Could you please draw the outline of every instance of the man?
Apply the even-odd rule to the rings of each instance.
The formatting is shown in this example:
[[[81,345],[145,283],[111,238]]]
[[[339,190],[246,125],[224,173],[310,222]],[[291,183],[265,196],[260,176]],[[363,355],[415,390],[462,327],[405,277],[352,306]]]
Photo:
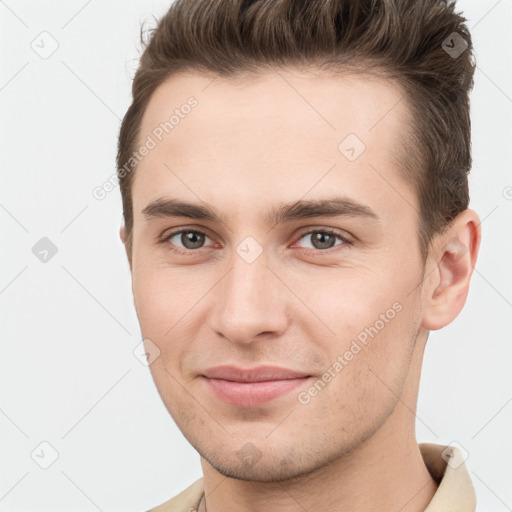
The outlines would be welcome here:
[[[459,449],[415,441],[415,414],[423,353],[429,332],[452,323],[464,306],[481,239],[479,215],[469,209],[467,174],[471,168],[469,99],[474,69],[471,38],[453,3],[442,0],[252,0],[177,0],[152,33],[133,83],[133,101],[120,128],[118,162],[125,223],[120,232],[130,263],[134,301],[154,379],[163,402],[182,432],[200,455],[204,477],[154,511],[334,511],[469,512],[475,509],[474,491]]]

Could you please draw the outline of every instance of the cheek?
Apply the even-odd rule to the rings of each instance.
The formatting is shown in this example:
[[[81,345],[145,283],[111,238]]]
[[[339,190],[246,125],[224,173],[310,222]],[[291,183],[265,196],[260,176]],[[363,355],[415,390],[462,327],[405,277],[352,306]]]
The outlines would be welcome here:
[[[150,329],[153,335],[160,337],[164,336],[171,327],[176,323],[178,319],[184,316],[197,300],[197,296],[200,291],[193,278],[193,273],[177,269],[171,269],[157,262],[145,262],[134,269],[133,274],[132,288],[138,316],[142,328]]]
[[[380,316],[385,315],[384,321],[394,318],[396,311],[392,309],[395,303],[402,304],[403,298],[400,289],[400,283],[396,283],[396,276],[387,270],[385,264],[375,263],[371,266],[361,266],[357,268],[334,268],[318,267],[306,269],[302,272],[288,272],[286,277],[288,285],[300,300],[287,299],[294,307],[294,320],[313,335],[313,328],[321,328],[323,334],[336,339],[335,344],[330,340],[325,346],[342,348],[346,342],[377,322],[381,323]],[[318,334],[311,339],[319,338]]]
[[[411,328],[411,314],[405,307],[398,312],[390,309],[388,323],[381,324],[374,319],[367,325],[362,328],[351,323],[350,329],[354,335],[348,335],[341,340],[337,337],[329,338],[325,346],[329,354],[328,361],[323,373],[301,396],[299,401],[304,413],[314,425],[310,428],[318,427],[320,423],[333,425],[334,430],[341,429],[344,433],[355,439],[364,434],[364,430],[381,422],[390,414],[403,392],[413,347]]]
[[[364,410],[368,403],[376,405],[396,399],[394,393],[400,396],[414,344],[418,321],[416,295],[409,293],[413,287],[409,283],[415,280],[405,273],[369,272],[351,277],[349,273],[339,272],[340,277],[327,282],[325,286],[309,292],[308,298],[311,309],[319,314],[323,323],[330,327],[321,331],[327,335],[319,335],[318,321],[311,321],[314,315],[309,315],[301,320],[301,329],[308,333],[306,337],[315,342],[324,355],[326,378],[330,380],[327,386],[336,394],[325,393],[319,401],[319,405],[325,400],[325,407],[333,400],[340,406]]]
[[[182,363],[187,360],[189,352],[193,348],[199,333],[198,327],[205,323],[205,312],[201,302],[211,285],[205,282],[204,277],[190,269],[173,269],[163,265],[140,265],[133,275],[133,293],[138,318],[143,338],[152,340],[157,346],[160,351],[159,358],[150,366],[156,380],[168,381],[166,385],[174,388],[177,383],[164,370],[171,372],[179,381],[182,377],[181,372]]]
[[[352,352],[357,352],[347,366],[352,365],[354,369],[352,377],[355,387],[361,390],[360,398],[364,403],[368,401],[379,402],[395,402],[398,396],[402,395],[417,332],[415,322],[414,303],[410,302],[403,303],[396,301],[379,310],[379,313],[368,321],[352,338],[349,349],[344,355],[350,357]],[[348,371],[345,377],[350,378]]]

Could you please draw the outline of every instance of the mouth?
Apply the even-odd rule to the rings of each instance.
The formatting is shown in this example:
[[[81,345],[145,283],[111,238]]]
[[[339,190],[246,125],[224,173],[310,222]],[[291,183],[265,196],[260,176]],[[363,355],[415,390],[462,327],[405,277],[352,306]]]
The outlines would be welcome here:
[[[312,377],[312,375],[278,367],[264,366],[248,369],[244,369],[232,366],[219,366],[206,371],[201,376],[205,381],[210,391],[219,399],[230,404],[242,407],[255,407],[269,402],[289,393]]]

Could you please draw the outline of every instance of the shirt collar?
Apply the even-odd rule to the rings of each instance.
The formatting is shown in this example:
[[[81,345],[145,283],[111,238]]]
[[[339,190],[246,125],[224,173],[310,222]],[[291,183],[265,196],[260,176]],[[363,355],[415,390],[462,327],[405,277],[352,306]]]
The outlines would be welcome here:
[[[425,464],[432,477],[438,484],[438,489],[424,512],[474,512],[476,505],[476,496],[472,483],[465,465],[462,451],[455,446],[446,446],[428,443],[420,443],[419,447]]]

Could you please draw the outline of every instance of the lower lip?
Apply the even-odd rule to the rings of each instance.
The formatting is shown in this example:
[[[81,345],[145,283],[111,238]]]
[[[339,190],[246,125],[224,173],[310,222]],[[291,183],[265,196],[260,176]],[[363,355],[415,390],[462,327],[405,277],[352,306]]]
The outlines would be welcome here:
[[[245,407],[255,407],[266,403],[290,392],[308,380],[308,377],[302,378],[256,382],[237,382],[218,379],[205,378],[210,388],[220,399],[230,404]]]

